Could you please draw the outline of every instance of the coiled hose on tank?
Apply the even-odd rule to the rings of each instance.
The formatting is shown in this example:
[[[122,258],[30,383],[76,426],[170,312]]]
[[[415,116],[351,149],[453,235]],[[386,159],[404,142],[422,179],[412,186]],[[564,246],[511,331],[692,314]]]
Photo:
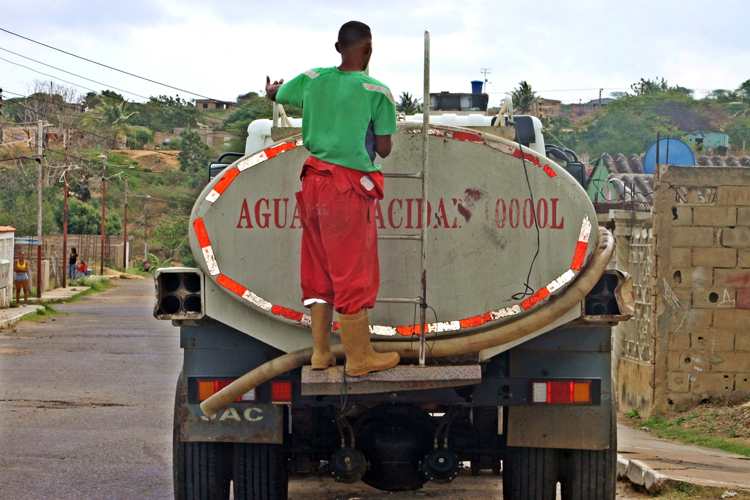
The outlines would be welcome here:
[[[585,269],[560,295],[552,297],[547,304],[526,316],[483,332],[446,338],[436,338],[430,353],[431,358],[450,357],[474,353],[499,345],[512,342],[547,325],[582,301],[598,282],[604,272],[614,250],[614,238],[606,228],[599,227],[598,245]],[[226,407],[247,392],[264,383],[287,372],[297,369],[308,363],[313,350],[308,348],[283,355],[261,365],[242,376],[201,403],[200,407],[204,414],[210,417]],[[418,346],[411,342],[374,342],[373,347],[379,351],[396,351],[404,358],[412,359],[418,357]],[[340,359],[344,358],[342,345],[333,345],[332,352]]]

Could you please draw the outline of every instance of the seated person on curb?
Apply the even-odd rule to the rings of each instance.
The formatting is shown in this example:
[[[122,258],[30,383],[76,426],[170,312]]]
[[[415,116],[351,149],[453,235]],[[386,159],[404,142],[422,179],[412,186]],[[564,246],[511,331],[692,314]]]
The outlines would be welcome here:
[[[384,159],[391,151],[391,135],[396,132],[396,110],[392,95],[387,87],[365,73],[372,53],[372,38],[370,28],[361,22],[349,21],[340,28],[335,48],[342,55],[339,67],[314,68],[287,82],[266,80],[267,97],[281,104],[289,104],[303,108],[303,141],[311,155],[304,163],[301,174],[302,188],[297,195],[303,226],[301,253],[301,283],[303,304],[310,308],[313,342],[312,369],[325,369],[336,364],[329,343],[333,310],[338,311],[342,342],[346,356],[345,373],[352,377],[395,367],[400,361],[398,352],[377,353],[371,345],[367,310],[374,307],[379,287],[379,268],[374,210],[378,199],[383,199],[383,176],[378,165],[374,164],[375,152]]]

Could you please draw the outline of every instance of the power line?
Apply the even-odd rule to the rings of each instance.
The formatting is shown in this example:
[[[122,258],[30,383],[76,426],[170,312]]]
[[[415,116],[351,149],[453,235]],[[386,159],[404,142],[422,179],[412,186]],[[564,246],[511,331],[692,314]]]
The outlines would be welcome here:
[[[3,89],[2,92],[5,93],[6,93],[20,97],[25,98],[28,96],[21,94],[11,91],[7,90],[8,89]]]
[[[212,99],[211,97],[184,89],[143,76],[103,63],[93,60],[59,48],[33,39],[14,32],[0,26],[0,31],[4,32],[42,46],[88,62],[94,64],[137,78],[165,87],[199,97],[208,99]]]
[[[46,63],[2,47],[0,47],[0,50],[10,53],[14,55],[31,61],[51,68],[91,82],[102,86],[106,88],[113,89],[144,99],[148,100],[149,97],[98,81],[89,78],[69,71]]]
[[[96,90],[90,88],[58,77],[35,69],[25,65],[4,58],[0,56],[0,60],[26,69],[39,74],[77,87],[97,93]]]

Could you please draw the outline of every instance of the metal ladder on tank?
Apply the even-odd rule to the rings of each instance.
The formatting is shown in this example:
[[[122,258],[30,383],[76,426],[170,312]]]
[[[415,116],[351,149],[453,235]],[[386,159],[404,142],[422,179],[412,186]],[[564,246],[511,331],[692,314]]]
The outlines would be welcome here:
[[[429,129],[430,107],[429,79],[430,75],[430,32],[424,31],[424,87],[422,137],[422,163],[420,171],[411,173],[383,173],[385,178],[408,180],[419,180],[421,187],[421,224],[419,233],[408,234],[378,235],[379,240],[411,240],[420,242],[420,297],[390,297],[378,298],[376,302],[396,304],[412,304],[420,306],[419,325],[419,347],[418,362],[421,367],[426,366],[426,337],[425,327],[427,320],[427,252],[428,208],[427,195],[428,191]]]

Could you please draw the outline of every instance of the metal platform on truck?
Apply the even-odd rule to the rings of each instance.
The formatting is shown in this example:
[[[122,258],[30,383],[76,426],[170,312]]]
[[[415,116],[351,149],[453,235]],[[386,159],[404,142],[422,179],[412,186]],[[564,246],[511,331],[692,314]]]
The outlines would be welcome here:
[[[444,365],[434,366],[400,365],[389,370],[374,373],[360,377],[344,377],[344,366],[331,367],[325,370],[314,370],[309,366],[304,366],[302,370],[301,383],[301,391],[303,396],[323,395],[337,395],[342,393],[342,384],[346,381],[346,393],[351,394],[367,394],[397,391],[407,391],[454,387],[477,384],[481,382],[481,368],[479,364],[470,365]]]

